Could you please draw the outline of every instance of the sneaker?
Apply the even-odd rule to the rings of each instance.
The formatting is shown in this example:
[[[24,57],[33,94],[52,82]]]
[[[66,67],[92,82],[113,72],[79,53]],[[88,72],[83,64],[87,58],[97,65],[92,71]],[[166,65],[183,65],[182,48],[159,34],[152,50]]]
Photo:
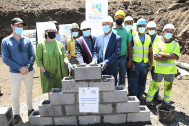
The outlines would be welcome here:
[[[154,100],[158,101],[156,102],[161,102],[162,100],[161,96],[157,93],[154,95]]]
[[[123,90],[125,89],[121,86],[117,86],[116,85],[115,90]]]
[[[28,116],[32,115],[31,114],[34,110],[35,109],[30,109],[32,110],[28,110]]]
[[[14,123],[17,124],[19,123],[17,122],[19,122],[21,118],[20,115],[14,115]]]

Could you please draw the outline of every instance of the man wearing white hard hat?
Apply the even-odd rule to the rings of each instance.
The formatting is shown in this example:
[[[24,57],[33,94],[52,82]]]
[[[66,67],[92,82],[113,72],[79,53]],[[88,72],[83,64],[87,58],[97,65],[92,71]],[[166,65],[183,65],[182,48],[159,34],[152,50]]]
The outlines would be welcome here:
[[[11,87],[12,97],[12,104],[14,115],[14,120],[16,125],[21,119],[20,114],[20,104],[19,100],[21,83],[22,79],[24,82],[26,97],[27,107],[28,111],[28,115],[29,115],[34,111],[32,105],[32,99],[33,79],[33,66],[35,59],[35,55],[32,43],[29,39],[21,35],[23,31],[23,26],[25,26],[25,24],[22,19],[21,19],[17,17],[11,20],[11,27],[13,31],[11,35],[3,39],[2,42],[1,48],[2,54],[2,59],[4,63],[8,66],[9,66],[9,70],[10,74],[9,75]],[[0,125],[4,125],[2,124],[0,124]]]
[[[83,21],[81,24],[80,30],[81,30],[83,34],[84,35],[79,38],[75,40],[75,50],[76,48],[75,52],[76,58],[79,64],[83,64],[84,63],[89,64],[92,60],[92,56],[94,48],[95,40],[96,42],[96,37],[92,36],[91,34],[91,30],[90,25],[87,21]]]
[[[37,66],[40,67],[40,73],[41,81],[42,93],[48,93],[48,96],[52,88],[61,88],[62,86],[61,80],[66,76],[66,73],[64,63],[66,63],[71,70],[71,68],[73,69],[72,65],[69,62],[65,54],[65,51],[62,45],[62,43],[56,40],[55,39],[57,30],[55,24],[51,22],[48,22],[44,30],[45,30],[45,41],[43,42],[38,43],[36,51],[36,58]]]
[[[120,56],[121,46],[121,37],[120,37],[112,32],[113,22],[113,21],[112,17],[108,16],[105,16],[102,21],[102,29],[104,33],[98,37],[97,37],[95,45],[94,50],[93,60],[92,63],[100,63],[102,67],[102,74],[107,75],[113,75],[115,79],[115,84],[117,84],[117,76],[118,70],[117,66],[118,62],[117,58]]]
[[[153,21],[149,21],[151,22],[148,22],[147,26],[147,30],[150,37],[151,37],[152,48],[152,50],[156,42],[160,41],[161,39],[162,38],[158,35],[157,34],[157,26],[155,22]],[[162,99],[159,95],[159,88],[154,97],[154,101],[155,100],[159,102],[163,101],[162,100]],[[153,66],[151,72],[151,74],[152,78],[153,78],[155,66],[155,61],[153,57]]]
[[[132,17],[131,16],[127,16],[124,21],[125,28],[126,30],[131,32],[132,36],[134,34],[136,34],[136,32],[133,28],[134,21]]]
[[[146,21],[144,18],[140,18],[137,22],[137,33],[133,35],[133,39],[132,43],[133,49],[133,57],[132,55],[133,64],[130,71],[131,78],[130,79],[131,84],[130,87],[130,95],[133,96],[137,96],[141,102],[143,102],[145,101],[145,97],[143,95],[145,90],[147,75],[148,71],[151,71],[153,62],[153,54],[152,49],[151,40],[150,36],[145,33],[146,29],[147,22]]]
[[[135,33],[136,35],[136,32],[133,28],[134,21],[132,17],[131,16],[127,16],[124,21],[124,26],[127,31],[131,33],[132,36],[132,38]],[[130,68],[127,66],[126,65],[127,69],[127,73],[128,87],[128,92],[132,92],[130,90],[130,84],[131,86],[130,79]],[[129,55],[127,55],[127,60],[129,60]],[[131,55],[130,57],[132,57]],[[132,56],[132,53],[131,54]]]
[[[173,24],[168,24],[164,26],[163,31],[163,40],[161,41],[156,42],[153,49],[153,53],[155,61],[155,65],[154,76],[149,88],[147,97],[146,98],[146,104],[150,107],[153,105],[152,102],[154,96],[158,89],[160,85],[162,80],[164,79],[164,103],[166,104],[170,104],[170,99],[172,88],[173,83],[175,75],[177,72],[177,68],[174,61],[179,59],[180,51],[179,44],[173,40],[173,36],[175,32],[175,26],[174,28]]]

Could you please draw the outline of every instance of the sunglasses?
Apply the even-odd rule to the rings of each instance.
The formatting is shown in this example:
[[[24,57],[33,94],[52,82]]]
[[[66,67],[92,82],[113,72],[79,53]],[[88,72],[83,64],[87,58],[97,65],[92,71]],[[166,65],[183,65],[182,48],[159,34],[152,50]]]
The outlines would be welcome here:
[[[19,52],[22,52],[23,51],[22,46],[23,45],[19,44]]]

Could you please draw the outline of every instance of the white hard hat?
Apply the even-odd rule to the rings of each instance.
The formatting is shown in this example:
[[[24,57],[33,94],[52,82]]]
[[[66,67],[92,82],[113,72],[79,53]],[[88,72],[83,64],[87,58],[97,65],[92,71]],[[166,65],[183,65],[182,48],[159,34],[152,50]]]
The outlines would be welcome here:
[[[81,29],[80,27],[81,30],[89,28],[91,28],[88,22],[87,21],[83,21],[81,24]]]
[[[104,22],[112,22],[113,24],[113,18],[112,17],[107,15],[108,16],[104,16],[102,20],[102,24]]]
[[[127,21],[134,21],[132,17],[131,16],[127,16],[124,21],[124,22]]]
[[[167,29],[171,29],[175,30],[175,28],[173,24],[166,24],[163,29],[163,31]]]
[[[47,30],[57,30],[55,24],[52,22],[48,22],[46,25],[44,30],[46,31]]]
[[[157,26],[155,22],[154,21],[150,21],[149,23],[148,21],[147,28],[156,28]]]
[[[72,23],[71,26],[70,30],[71,28],[71,30],[75,29],[79,29],[79,25],[76,23]]]

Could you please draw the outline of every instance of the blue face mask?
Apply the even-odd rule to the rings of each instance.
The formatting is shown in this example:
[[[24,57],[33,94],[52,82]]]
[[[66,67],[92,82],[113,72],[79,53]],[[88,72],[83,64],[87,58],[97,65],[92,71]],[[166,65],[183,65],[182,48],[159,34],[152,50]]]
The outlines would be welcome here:
[[[23,28],[21,28],[15,27],[15,33],[19,35],[22,34],[23,30]]]
[[[144,28],[146,27],[139,27],[138,30],[140,33],[144,33],[146,29]]]
[[[74,37],[78,37],[78,32],[72,32],[72,36]]]
[[[107,33],[111,30],[110,29],[109,25],[104,25],[103,28],[104,33]]]
[[[126,25],[125,28],[128,32],[129,31],[133,28],[133,25]]]
[[[165,33],[164,36],[167,40],[171,39],[173,35],[170,33]]]
[[[91,35],[91,31],[89,30],[85,30],[87,31],[83,31],[83,35],[86,37],[89,37]]]
[[[148,33],[149,31],[149,35],[154,35],[155,34],[155,30],[149,30]]]

